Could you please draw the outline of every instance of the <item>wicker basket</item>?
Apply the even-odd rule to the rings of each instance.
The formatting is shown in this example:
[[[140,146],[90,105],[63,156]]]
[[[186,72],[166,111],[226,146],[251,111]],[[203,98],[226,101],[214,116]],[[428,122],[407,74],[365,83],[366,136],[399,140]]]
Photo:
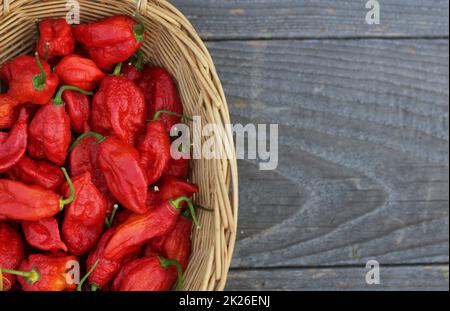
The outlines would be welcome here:
[[[178,10],[165,0],[146,1],[118,0],[92,1],[79,0],[81,23],[92,21],[115,14],[132,14],[137,12],[144,18],[147,31],[150,35],[143,48],[144,55],[148,62],[165,67],[176,78],[186,113],[191,116],[201,116],[203,124],[214,123],[225,129],[224,124],[230,123],[228,109],[223,90],[211,58],[203,43],[190,23]],[[202,224],[202,229],[193,231],[193,251],[185,279],[184,290],[224,290],[236,237],[238,198],[237,160],[193,160],[191,178],[202,189],[195,199],[198,204],[214,208],[214,213],[200,212],[199,218]],[[34,46],[36,38],[36,19],[52,17],[65,17],[68,11],[65,0],[53,1],[23,0],[0,0],[0,63],[18,55],[30,53]],[[228,130],[223,144],[234,154],[233,138]]]

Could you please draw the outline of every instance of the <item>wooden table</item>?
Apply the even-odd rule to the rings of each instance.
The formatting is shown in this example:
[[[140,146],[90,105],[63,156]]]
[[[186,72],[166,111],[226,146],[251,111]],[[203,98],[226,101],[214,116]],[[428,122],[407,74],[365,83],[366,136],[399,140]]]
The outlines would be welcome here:
[[[379,25],[366,25],[366,0],[172,0],[174,4],[189,17],[210,49],[225,88],[234,123],[276,123],[280,125],[279,165],[276,171],[259,171],[256,161],[240,161],[240,209],[238,241],[228,283],[228,290],[449,290],[449,0],[381,0],[381,20]],[[380,263],[381,285],[366,285],[366,262],[372,258]]]

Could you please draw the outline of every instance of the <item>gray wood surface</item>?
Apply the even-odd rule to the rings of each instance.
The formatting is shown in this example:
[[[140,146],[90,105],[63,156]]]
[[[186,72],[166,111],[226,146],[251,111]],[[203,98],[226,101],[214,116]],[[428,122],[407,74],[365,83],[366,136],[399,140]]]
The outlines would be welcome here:
[[[204,39],[247,39],[256,38],[263,39],[286,38],[316,38],[331,37],[335,38],[358,37],[399,37],[448,36],[449,26],[448,16],[449,0],[385,0],[379,1],[381,6],[381,24],[377,26],[366,25],[365,20],[367,10],[365,6],[367,0],[214,0],[171,0],[192,21]]]
[[[340,290],[448,289],[449,231],[449,74],[448,1],[429,0],[381,0],[382,22],[379,26],[364,25],[365,1],[245,0],[174,0],[175,4],[191,19],[210,49],[225,89],[234,123],[276,123],[280,125],[279,168],[272,172],[259,171],[256,161],[240,161],[240,209],[238,241],[227,289]],[[381,262],[381,286],[367,286],[364,280],[366,263],[371,258]]]

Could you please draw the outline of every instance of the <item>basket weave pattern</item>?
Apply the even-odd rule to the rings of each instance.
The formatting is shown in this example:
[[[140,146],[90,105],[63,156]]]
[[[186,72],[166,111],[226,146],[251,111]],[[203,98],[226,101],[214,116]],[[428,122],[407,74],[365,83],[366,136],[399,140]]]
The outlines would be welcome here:
[[[85,23],[116,14],[124,14],[131,15],[137,11],[143,18],[149,37],[142,49],[148,63],[166,68],[177,80],[186,115],[191,116],[201,116],[202,124],[211,123],[223,127],[230,122],[228,108],[222,87],[209,53],[189,21],[173,6],[165,0],[140,1],[126,0],[107,0],[93,1],[79,0],[81,22]],[[193,231],[193,247],[191,259],[185,277],[184,290],[224,290],[236,238],[238,199],[238,181],[236,159],[210,160],[192,160],[191,180],[199,185],[200,193],[194,198],[197,203],[214,209],[213,213],[199,211],[199,216],[203,229]],[[33,50],[37,34],[36,20],[51,17],[65,17],[68,11],[65,0],[50,1],[28,0],[0,0],[0,63],[21,54],[28,54]],[[225,132],[227,137],[222,137],[224,146],[234,153],[233,138],[231,132]]]

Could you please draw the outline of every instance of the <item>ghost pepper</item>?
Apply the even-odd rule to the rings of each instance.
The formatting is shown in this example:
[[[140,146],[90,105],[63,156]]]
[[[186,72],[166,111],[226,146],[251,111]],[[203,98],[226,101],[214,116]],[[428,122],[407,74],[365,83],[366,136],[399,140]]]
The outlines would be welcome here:
[[[6,94],[0,94],[0,129],[9,129],[13,126],[17,119],[20,111],[21,104],[14,98]]]
[[[73,52],[75,48],[75,39],[73,35],[71,26],[66,21],[64,18],[57,18],[53,19],[44,19],[39,24],[39,38],[37,44],[36,49],[39,54],[39,56],[47,60],[56,56],[64,56]]]
[[[74,200],[65,210],[65,214],[62,227],[62,233],[63,239],[69,250],[69,253],[76,255],[82,255],[91,249],[96,243],[100,237],[104,226],[104,222],[106,214],[106,202],[101,192],[95,186],[92,182],[90,173],[88,172],[80,176],[76,177],[72,180],[76,193]],[[66,196],[70,194],[70,188],[66,186],[63,192]]]
[[[171,176],[164,176],[158,183],[158,191],[149,191],[147,198],[147,206],[151,207],[155,207],[163,202],[175,199],[182,196],[189,197],[198,192],[199,190],[198,186],[181,179]]]
[[[89,132],[80,136],[74,143],[69,151],[71,151],[82,141],[86,138],[91,136],[96,138],[98,143],[98,152],[97,157],[98,165],[104,177],[109,190],[112,194],[124,207],[129,209],[138,214],[142,214],[147,211],[146,202],[148,182],[145,173],[140,164],[139,152],[130,145],[113,137],[104,137],[101,135],[93,132]]]
[[[75,86],[82,89],[89,91],[93,90],[105,76],[105,75],[97,66],[92,60],[80,56],[75,54],[72,54],[65,57],[59,62],[55,68],[55,72],[58,76],[60,80],[63,84]]]
[[[176,113],[179,115],[173,115],[165,114],[161,116],[161,120],[165,123],[166,130],[169,134],[173,126],[181,122],[181,116],[183,113],[183,107],[178,92],[177,88],[170,74],[165,69],[158,67],[145,67],[142,73],[142,79],[136,84],[140,87],[144,94],[148,108],[148,118],[153,119],[156,113],[161,110],[168,110]]]
[[[90,109],[90,99],[87,95],[74,91],[67,90],[62,94],[62,99],[66,106],[66,110],[69,116],[70,120],[70,124],[72,131],[79,134],[85,131],[89,131]]]
[[[29,103],[43,105],[47,104],[55,92],[59,82],[58,76],[51,72],[50,65],[46,62],[40,59],[37,53],[35,53],[35,57],[29,56],[19,56],[5,63],[0,69],[0,76],[5,79],[9,87],[8,93],[7,94],[14,98],[20,103]]]
[[[142,77],[143,63],[144,59],[141,50],[138,50],[129,61],[124,63],[122,67],[121,74],[123,77],[135,83],[137,83]]]
[[[121,291],[167,291],[171,289],[178,275],[178,280],[177,289],[181,289],[183,285],[183,274],[179,262],[173,259],[169,259],[159,256],[150,256],[152,257],[143,258],[131,261],[124,266],[116,277],[113,283],[112,290]],[[168,268],[172,266],[176,268],[175,271]]]
[[[39,254],[33,254],[23,261],[18,270],[6,269],[2,269],[3,273],[17,275],[19,283],[20,282],[24,291],[68,291],[76,289],[76,284],[73,282],[68,282],[69,278],[68,274],[74,267],[74,265],[77,260],[76,256],[72,256],[61,253],[58,254],[47,255]]]
[[[26,155],[24,155],[17,165],[7,172],[6,175],[9,179],[22,182],[28,185],[36,185],[55,192],[59,192],[60,188],[64,181],[64,175],[58,166],[44,160],[40,161],[31,159]]]
[[[2,276],[3,280],[0,284],[0,291],[9,291],[16,280],[16,276],[9,274],[3,274],[1,270],[4,269],[17,269],[21,263],[24,257],[24,252],[23,243],[20,236],[11,226],[6,223],[0,223],[0,273]]]
[[[58,223],[55,218],[51,217],[49,218],[45,218],[37,221],[29,222],[23,222],[22,226],[25,237],[29,245],[44,251],[56,252],[57,250],[67,251],[67,247],[61,240],[59,228]]]
[[[45,218],[52,217],[62,210],[64,206],[72,202],[75,195],[75,190],[65,169],[63,167],[62,169],[67,181],[71,187],[71,195],[66,199],[60,197],[60,195],[50,190],[45,189],[39,186],[29,186],[20,182],[4,179],[0,179],[0,219],[4,218],[13,220],[24,221],[36,221]]]
[[[143,22],[135,20],[127,16],[112,16],[99,21],[83,25],[76,26],[73,30],[76,40],[82,44],[84,48],[88,51],[91,59],[103,70],[107,70],[117,63],[125,61],[135,53],[142,45],[146,36]]]
[[[72,86],[62,86],[54,99],[45,106],[40,109],[33,119],[30,125],[28,153],[32,158],[41,159],[45,158],[58,165],[62,165],[65,161],[67,151],[69,147],[71,138],[70,125],[70,119],[65,109],[62,97],[62,93],[67,90],[74,90],[85,94],[86,95],[91,95],[91,93]]]
[[[121,66],[119,64],[116,68],[114,75],[108,76],[103,79],[101,83],[98,91],[93,98],[92,104],[91,125],[92,130],[101,134],[114,136],[121,140],[134,146],[139,136],[143,133],[145,128],[146,110],[145,98],[141,90],[132,82],[119,75]]]
[[[4,136],[0,142],[0,173],[5,172],[17,165],[24,155],[27,147],[28,133],[28,115],[25,109],[23,108],[20,113],[19,118],[17,122],[9,133]]]

